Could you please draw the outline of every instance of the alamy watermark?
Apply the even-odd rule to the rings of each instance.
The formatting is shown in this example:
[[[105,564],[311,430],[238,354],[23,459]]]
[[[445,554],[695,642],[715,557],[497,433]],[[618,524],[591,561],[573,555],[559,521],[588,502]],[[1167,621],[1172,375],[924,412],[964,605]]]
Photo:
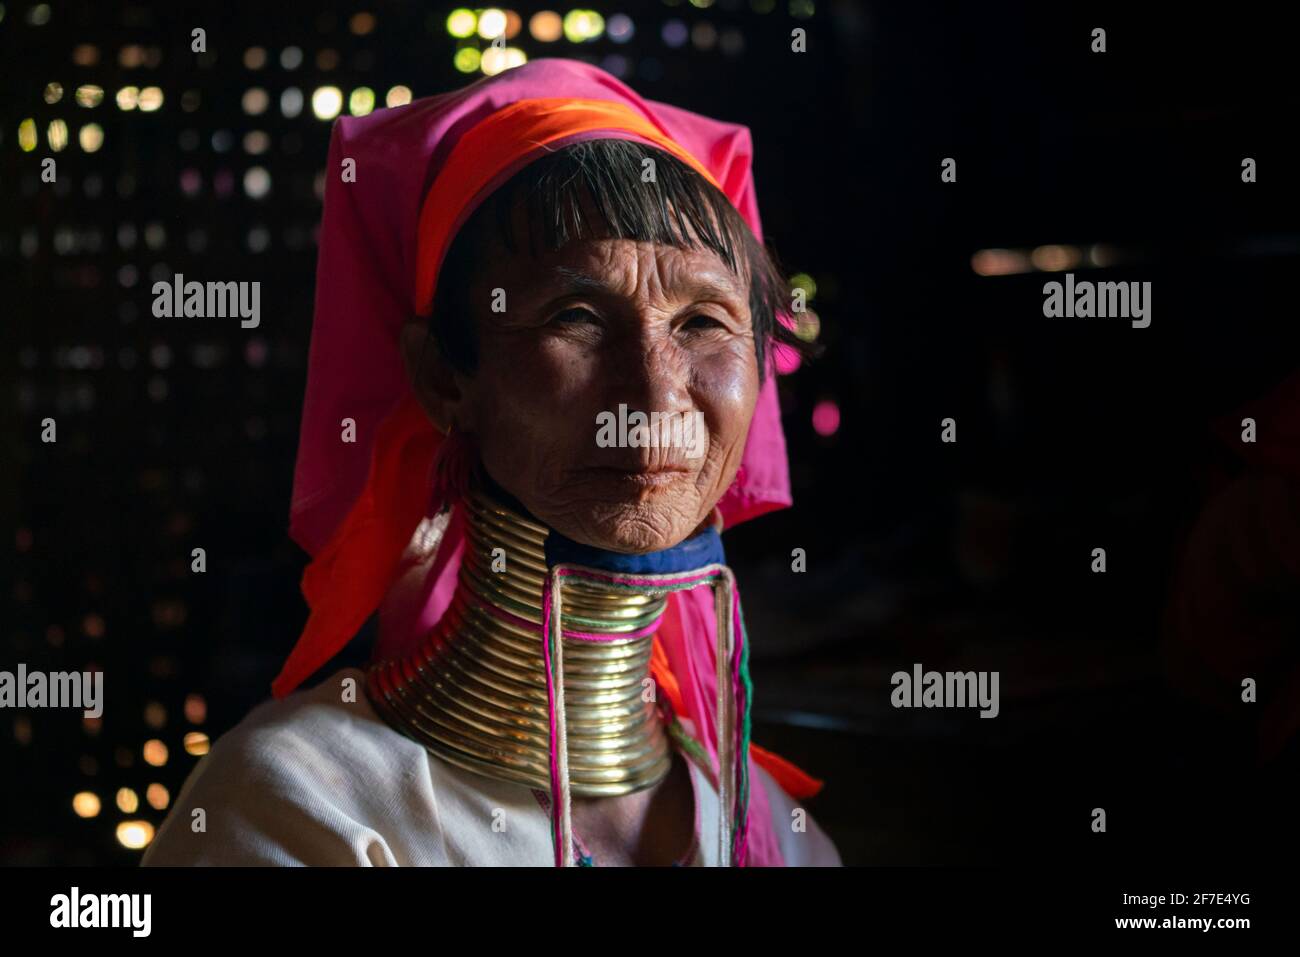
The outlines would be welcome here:
[[[118,894],[82,894],[78,886],[73,886],[68,894],[56,894],[51,899],[50,925],[54,928],[130,928],[134,937],[148,937],[151,932],[151,893]]]
[[[153,316],[160,318],[241,318],[241,328],[257,328],[260,323],[260,282],[211,282],[185,281],[182,273],[175,273],[171,283],[160,281],[153,284]]]
[[[708,446],[708,436],[702,412],[697,410],[689,412],[628,412],[627,404],[620,404],[617,412],[603,411],[596,416],[596,444],[602,448],[684,448],[688,458],[698,458],[704,456]]]
[[[25,664],[19,663],[16,672],[0,671],[0,708],[80,708],[86,718],[99,718],[103,710],[103,672],[56,672],[28,671]]]
[[[1099,282],[1088,280],[1075,281],[1073,273],[1066,273],[1064,284],[1053,280],[1045,283],[1043,289],[1044,298],[1043,315],[1049,318],[1129,318],[1134,328],[1147,328],[1151,322],[1151,282]]]
[[[916,663],[911,672],[897,671],[891,677],[891,683],[894,687],[890,703],[896,708],[957,708],[980,707],[980,718],[995,718],[999,713],[999,671],[940,672],[934,671],[923,672],[922,664]]]

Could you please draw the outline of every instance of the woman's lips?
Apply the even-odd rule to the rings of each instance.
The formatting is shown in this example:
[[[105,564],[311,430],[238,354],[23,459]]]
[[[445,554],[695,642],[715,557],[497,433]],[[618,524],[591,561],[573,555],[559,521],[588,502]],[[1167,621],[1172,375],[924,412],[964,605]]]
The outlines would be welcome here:
[[[684,476],[689,474],[689,470],[681,466],[627,469],[603,467],[594,470],[610,477],[616,482],[644,489],[653,489],[665,487],[674,483]]]

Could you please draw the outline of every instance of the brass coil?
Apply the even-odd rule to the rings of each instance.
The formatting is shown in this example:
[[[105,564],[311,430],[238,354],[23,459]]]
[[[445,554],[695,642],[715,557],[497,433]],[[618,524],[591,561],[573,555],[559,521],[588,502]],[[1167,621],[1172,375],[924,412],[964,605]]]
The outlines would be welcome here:
[[[380,715],[392,726],[453,765],[494,778],[550,790],[549,715],[540,635],[547,530],[477,489],[466,499],[466,544],[455,595],[445,614],[413,654],[371,665],[366,692]],[[666,599],[587,582],[566,583],[564,587],[563,630],[603,636],[598,641],[564,637],[564,683],[570,783],[574,797],[619,796],[651,787],[669,773],[672,752],[662,719],[653,702],[642,699],[652,654],[653,628],[663,614]]]

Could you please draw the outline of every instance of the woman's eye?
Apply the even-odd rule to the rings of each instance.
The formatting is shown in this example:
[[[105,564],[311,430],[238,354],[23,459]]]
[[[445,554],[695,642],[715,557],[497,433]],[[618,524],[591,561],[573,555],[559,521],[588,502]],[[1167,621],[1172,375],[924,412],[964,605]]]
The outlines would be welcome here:
[[[724,324],[716,318],[706,314],[697,314],[686,321],[682,326],[683,329],[694,331],[703,331],[711,329],[720,329],[725,328]]]
[[[588,310],[583,308],[571,308],[558,313],[552,317],[551,322],[567,325],[587,323],[595,324],[599,321],[596,316]]]

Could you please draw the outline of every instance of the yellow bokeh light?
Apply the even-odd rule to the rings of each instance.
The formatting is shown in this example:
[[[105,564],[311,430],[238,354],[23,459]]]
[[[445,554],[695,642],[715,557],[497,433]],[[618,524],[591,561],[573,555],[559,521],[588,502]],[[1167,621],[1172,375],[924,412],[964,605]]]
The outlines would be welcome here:
[[[101,810],[101,803],[99,797],[92,792],[85,791],[75,794],[72,802],[74,811],[80,818],[92,818],[98,816]]]
[[[116,837],[120,844],[129,849],[138,850],[147,847],[154,837],[154,828],[149,822],[140,820],[130,820],[119,823],[116,829]]]
[[[56,82],[50,82],[46,86],[43,92],[44,101],[48,104],[52,105],[59,102],[62,98],[64,91],[62,85]]]
[[[93,108],[98,106],[102,102],[104,90],[100,86],[87,84],[79,86],[75,92],[75,98],[78,105],[87,108]]]
[[[495,8],[489,8],[482,11],[478,18],[477,31],[479,36],[488,41],[504,34],[507,23],[506,15],[503,10]]]
[[[137,793],[132,789],[124,787],[118,790],[115,798],[117,807],[124,813],[130,814],[136,812],[139,807],[139,799]]]
[[[482,52],[480,67],[482,72],[488,76],[496,75],[508,68],[507,53],[506,48],[490,47]]]
[[[559,39],[563,34],[563,20],[557,12],[548,10],[538,12],[531,17],[529,23],[529,31],[535,39],[541,42],[553,42]]]
[[[62,151],[68,144],[68,129],[65,121],[58,119],[50,122],[47,129],[47,139],[51,150],[55,152]]]
[[[137,106],[139,102],[139,89],[134,86],[128,86],[119,90],[116,95],[116,102],[119,108],[124,111],[134,110]]]
[[[1037,270],[1051,272],[1071,269],[1079,263],[1081,258],[1080,252],[1076,247],[1063,245],[1044,245],[1036,248],[1030,253],[1030,261]]]
[[[387,93],[385,101],[387,107],[394,107],[409,104],[412,99],[412,92],[409,87],[402,85],[392,87]]]
[[[164,99],[163,93],[160,88],[151,86],[141,89],[139,97],[139,110],[146,112],[152,112],[157,110],[162,106]]]
[[[597,12],[592,10],[574,9],[566,14],[563,21],[563,31],[565,36],[570,42],[579,43],[594,39],[600,36],[604,29],[604,18]]]
[[[21,149],[26,152],[30,152],[36,148],[37,144],[37,127],[34,119],[29,118],[24,120],[19,124],[18,137],[18,141]]]
[[[795,335],[805,342],[815,342],[820,334],[820,320],[816,313],[811,310],[806,310],[796,315]]]
[[[102,128],[97,124],[84,125],[79,131],[79,142],[81,147],[85,152],[92,153],[97,151],[101,148],[104,137]]]
[[[168,750],[165,744],[157,739],[151,739],[143,745],[142,754],[145,762],[154,767],[160,767],[166,764],[168,759]]]
[[[375,105],[375,95],[373,90],[367,87],[361,87],[352,91],[349,100],[349,112],[354,116],[363,116],[372,112]]]
[[[448,16],[446,23],[447,30],[450,35],[457,38],[467,38],[475,32],[477,19],[472,11],[464,8],[459,8],[452,11]]]
[[[342,92],[337,87],[331,86],[317,88],[312,95],[312,106],[313,112],[318,119],[325,120],[331,120],[337,116],[342,108],[343,100]]]
[[[797,273],[790,278],[790,283],[792,287],[804,290],[806,294],[807,299],[811,299],[816,296],[817,288],[815,280],[808,273]]]
[[[457,51],[454,56],[453,61],[457,70],[463,73],[473,73],[479,68],[481,56],[477,49],[470,47],[466,47]]]
[[[202,732],[189,732],[184,737],[184,747],[187,753],[193,756],[201,756],[207,754],[210,747],[210,743],[208,735]]]
[[[146,791],[146,799],[150,806],[156,810],[165,810],[169,804],[170,796],[166,787],[159,783],[150,783]]]

